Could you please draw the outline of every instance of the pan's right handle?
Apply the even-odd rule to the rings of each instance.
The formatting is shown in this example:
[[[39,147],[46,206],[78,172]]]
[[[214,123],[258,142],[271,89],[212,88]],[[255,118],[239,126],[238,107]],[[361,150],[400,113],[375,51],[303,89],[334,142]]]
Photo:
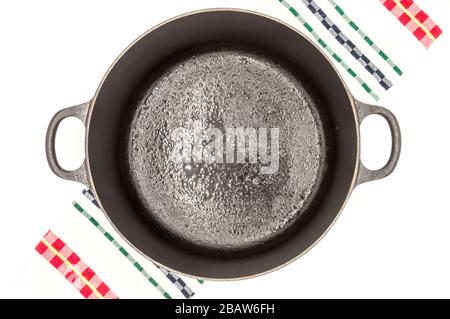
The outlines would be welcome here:
[[[46,143],[45,147],[47,160],[50,168],[56,176],[64,179],[81,183],[88,186],[87,170],[86,169],[86,160],[84,160],[81,166],[77,169],[73,171],[69,171],[62,168],[57,159],[55,148],[55,138],[61,121],[69,117],[75,117],[81,120],[86,126],[86,117],[90,102],[87,102],[82,104],[70,107],[62,110],[56,113],[51,120],[48,127],[46,137]]]
[[[380,179],[390,175],[394,170],[400,158],[401,146],[401,131],[397,120],[393,114],[388,110],[379,106],[369,105],[355,100],[358,111],[359,123],[361,124],[366,117],[372,115],[378,115],[383,117],[387,122],[391,131],[392,141],[392,147],[390,156],[386,164],[381,169],[373,170],[366,168],[360,159],[359,170],[356,185]]]

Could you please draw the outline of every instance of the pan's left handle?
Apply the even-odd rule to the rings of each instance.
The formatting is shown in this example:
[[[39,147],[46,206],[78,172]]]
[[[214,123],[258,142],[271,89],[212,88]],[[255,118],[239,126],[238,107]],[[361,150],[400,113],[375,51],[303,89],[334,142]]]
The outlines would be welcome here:
[[[46,149],[46,155],[49,166],[53,173],[59,177],[64,179],[81,183],[88,186],[88,182],[86,166],[86,160],[84,160],[82,164],[78,169],[71,171],[66,170],[62,168],[57,159],[55,147],[55,140],[58,128],[62,120],[71,117],[75,117],[81,120],[86,126],[86,119],[90,101],[85,103],[81,104],[64,109],[56,113],[51,120],[47,129],[45,149]]]
[[[391,111],[379,106],[371,105],[356,101],[356,105],[358,110],[359,123],[361,124],[366,117],[372,115],[378,115],[383,117],[387,122],[389,126],[392,138],[392,147],[390,156],[387,162],[381,169],[373,170],[366,168],[363,163],[359,159],[359,170],[356,183],[357,185],[383,178],[391,174],[394,170],[399,161],[401,149],[401,134],[400,127],[396,118]]]

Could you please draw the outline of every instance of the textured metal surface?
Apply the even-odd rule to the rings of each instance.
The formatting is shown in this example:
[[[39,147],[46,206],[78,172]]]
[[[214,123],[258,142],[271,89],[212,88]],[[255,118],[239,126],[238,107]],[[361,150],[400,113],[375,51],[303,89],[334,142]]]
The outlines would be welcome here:
[[[130,173],[130,183],[144,209],[144,214],[173,237],[193,245],[212,249],[236,251],[262,244],[283,232],[302,216],[316,193],[326,168],[326,147],[325,134],[321,119],[313,101],[304,88],[301,82],[276,63],[266,57],[235,49],[217,49],[189,57],[168,68],[147,90],[138,101],[129,127],[127,143],[127,169]],[[279,169],[276,174],[261,175],[259,163],[232,164],[204,163],[193,164],[175,163],[170,159],[173,143],[170,134],[175,127],[193,128],[198,126],[224,128],[232,127],[275,128],[280,129],[280,154]]]

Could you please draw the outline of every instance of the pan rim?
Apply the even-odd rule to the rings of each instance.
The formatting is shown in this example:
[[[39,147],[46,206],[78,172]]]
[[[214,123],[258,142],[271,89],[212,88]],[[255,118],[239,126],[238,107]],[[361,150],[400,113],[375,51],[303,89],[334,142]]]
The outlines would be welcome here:
[[[194,15],[215,12],[234,12],[255,15],[270,20],[287,28],[299,35],[316,49],[328,63],[332,68],[341,82],[350,103],[355,123],[358,123],[358,114],[355,99],[351,93],[342,76],[329,57],[311,40],[296,28],[281,20],[267,14],[251,10],[240,8],[222,8],[209,8],[191,11],[178,15],[157,24],[142,34],[129,44],[118,56],[112,63],[106,72],[97,88],[93,98],[90,100],[86,118],[85,148],[87,179],[90,188],[96,196],[99,206],[102,212],[116,232],[121,236],[123,240],[145,258],[157,265],[172,271],[191,278],[198,278],[198,276],[181,271],[167,266],[151,258],[133,244],[128,239],[118,228],[104,209],[100,199],[98,197],[94,181],[92,177],[89,156],[89,148],[90,124],[95,104],[104,84],[108,78],[111,72],[117,64],[131,48],[148,35],[158,29],[177,20]],[[360,132],[357,125],[355,125],[355,134],[356,140],[355,151],[355,166],[350,186],[339,210],[333,220],[314,242],[297,255],[275,267],[249,275],[223,278],[211,277],[202,276],[202,279],[217,281],[229,281],[250,279],[271,273],[288,265],[295,261],[307,253],[319,243],[336,223],[348,201],[356,185],[359,168],[357,164],[360,157]]]

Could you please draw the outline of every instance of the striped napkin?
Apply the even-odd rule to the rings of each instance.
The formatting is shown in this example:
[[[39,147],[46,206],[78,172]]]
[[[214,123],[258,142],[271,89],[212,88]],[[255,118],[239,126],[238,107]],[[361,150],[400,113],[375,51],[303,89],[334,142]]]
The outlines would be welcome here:
[[[403,77],[414,70],[413,66],[425,59],[428,52],[440,38],[443,33],[439,21],[435,21],[430,14],[431,3],[424,0],[376,0],[360,1],[337,0],[268,0],[256,2],[255,7],[247,8],[265,12],[279,7],[275,15],[298,29],[319,46],[332,61],[339,71],[353,94],[360,100],[373,103],[383,97],[399,83]],[[60,218],[52,223],[49,228],[42,231],[42,239],[36,244],[34,257],[31,261],[33,272],[40,274],[32,279],[30,287],[45,296],[58,296],[62,298],[112,299],[121,298],[191,298],[203,284],[203,280],[183,277],[157,266],[140,255],[120,237],[100,210],[92,193],[87,188],[60,212]],[[421,9],[420,4],[427,5],[427,10]]]
[[[427,50],[431,48],[433,43],[437,41],[443,32],[439,25],[423,10],[412,0],[372,0],[361,2],[341,0],[272,0],[277,2],[296,19],[298,23],[291,23],[319,46],[322,50],[333,62],[340,71],[353,94],[358,98],[369,103],[378,101],[408,72],[412,72],[414,67],[425,55]],[[378,26],[374,28],[376,20]]]
[[[33,284],[40,289],[59,289],[47,284],[57,278],[67,286],[71,285],[72,289],[61,290],[61,298],[111,299],[124,298],[163,298],[167,299],[178,298],[191,298],[195,295],[195,291],[204,284],[204,280],[182,277],[156,265],[143,257],[124,241],[111,225],[97,205],[95,198],[89,189],[85,189],[76,199],[61,212],[59,219],[53,222],[35,247],[37,257],[32,261],[39,269],[40,276],[33,279]]]

